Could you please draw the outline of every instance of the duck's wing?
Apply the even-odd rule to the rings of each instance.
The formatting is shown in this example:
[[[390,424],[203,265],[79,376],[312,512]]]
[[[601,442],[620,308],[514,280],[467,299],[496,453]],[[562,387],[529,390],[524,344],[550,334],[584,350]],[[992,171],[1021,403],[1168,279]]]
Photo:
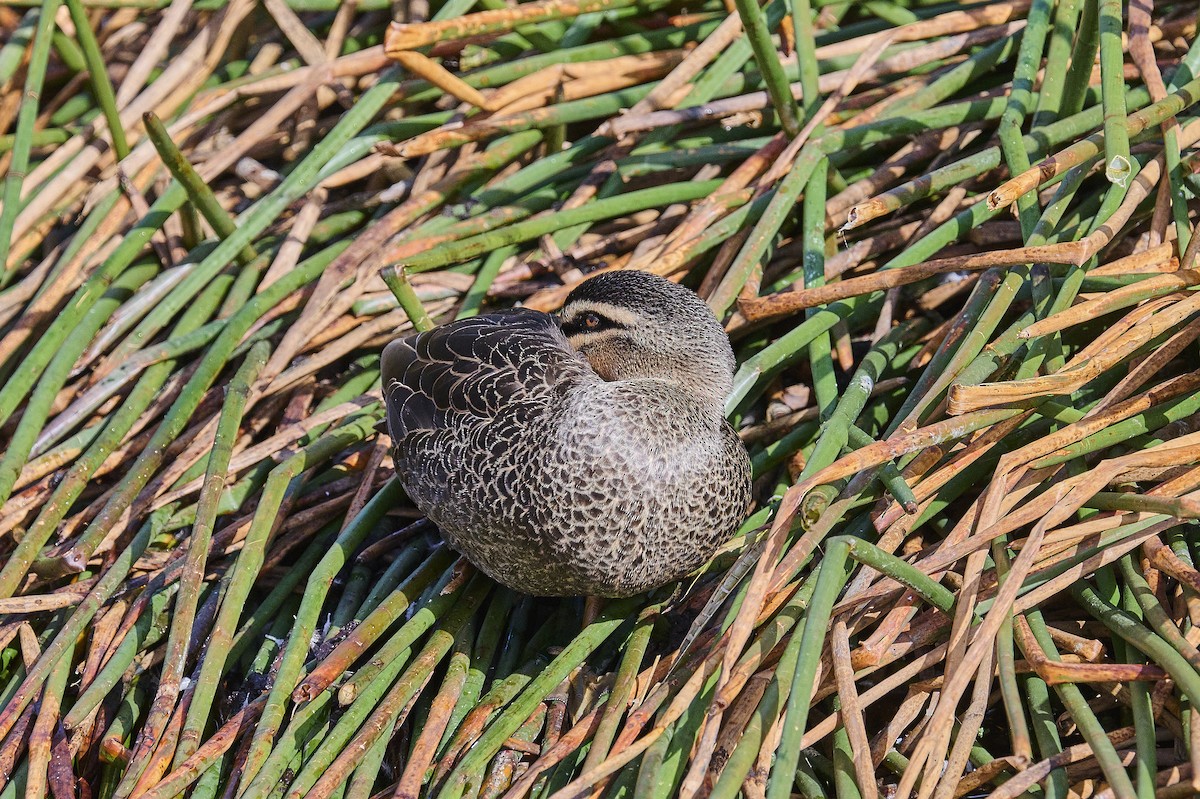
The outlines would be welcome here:
[[[512,402],[540,404],[591,372],[586,363],[572,350],[553,316],[529,309],[513,309],[464,319],[392,342],[384,350],[381,361],[382,376],[388,408],[388,426],[394,442],[402,442],[407,435],[420,430],[436,430],[473,419],[490,419]]]

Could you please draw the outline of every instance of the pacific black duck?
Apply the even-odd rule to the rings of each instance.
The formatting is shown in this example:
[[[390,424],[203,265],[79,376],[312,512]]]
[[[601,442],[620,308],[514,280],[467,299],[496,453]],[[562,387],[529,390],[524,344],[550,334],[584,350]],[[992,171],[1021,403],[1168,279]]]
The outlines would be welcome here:
[[[411,500],[439,527],[446,541],[496,581],[530,595],[627,597],[680,578],[707,561],[745,517],[750,501],[750,463],[744,447],[722,414],[735,364],[729,341],[710,309],[691,291],[650,273],[614,270],[583,282],[569,295],[558,317],[524,308],[466,318],[388,344],[381,359],[396,471]]]

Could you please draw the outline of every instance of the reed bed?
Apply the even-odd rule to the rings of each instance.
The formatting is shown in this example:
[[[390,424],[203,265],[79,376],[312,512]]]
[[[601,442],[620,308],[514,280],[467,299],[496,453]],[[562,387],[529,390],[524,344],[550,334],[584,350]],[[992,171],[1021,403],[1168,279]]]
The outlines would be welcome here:
[[[263,0],[16,0],[0,9],[0,302],[0,798],[599,797],[1186,797],[1200,787],[1200,275],[1197,212],[1200,69],[1195,2],[747,0],[444,0]],[[753,456],[757,505],[736,538],[686,584],[609,604],[584,628],[581,599],[532,599],[496,586],[440,543],[391,478],[377,355],[397,334],[518,302],[550,311],[589,272],[641,268],[687,282],[725,319],[740,363],[728,411]]]

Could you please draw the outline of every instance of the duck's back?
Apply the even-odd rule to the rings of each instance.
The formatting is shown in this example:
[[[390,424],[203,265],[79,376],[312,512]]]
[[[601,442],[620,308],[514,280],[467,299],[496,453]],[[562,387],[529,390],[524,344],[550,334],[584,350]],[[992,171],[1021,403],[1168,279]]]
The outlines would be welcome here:
[[[529,462],[537,456],[537,432],[554,423],[549,416],[556,396],[587,375],[587,367],[571,350],[551,316],[531,310],[513,310],[482,315],[458,321],[389,344],[382,355],[382,372],[396,471],[411,500],[438,525],[455,546],[464,531],[481,526],[487,515],[499,514],[493,524],[515,524],[520,514],[522,486],[528,481]]]
[[[397,473],[414,503],[438,525],[447,541],[493,578],[522,592],[545,595],[629,595],[676,578],[702,563],[739,522],[749,499],[749,463],[731,428],[682,393],[659,381],[603,381],[568,345],[552,316],[522,309],[461,320],[389,345],[382,359]]]

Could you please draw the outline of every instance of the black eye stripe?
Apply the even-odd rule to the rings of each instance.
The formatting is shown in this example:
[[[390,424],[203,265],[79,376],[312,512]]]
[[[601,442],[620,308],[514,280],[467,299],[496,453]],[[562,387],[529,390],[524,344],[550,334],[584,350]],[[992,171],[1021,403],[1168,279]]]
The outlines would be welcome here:
[[[581,333],[592,333],[610,330],[626,330],[628,326],[595,311],[588,311],[579,314],[562,324],[562,328],[567,335],[573,335]]]

